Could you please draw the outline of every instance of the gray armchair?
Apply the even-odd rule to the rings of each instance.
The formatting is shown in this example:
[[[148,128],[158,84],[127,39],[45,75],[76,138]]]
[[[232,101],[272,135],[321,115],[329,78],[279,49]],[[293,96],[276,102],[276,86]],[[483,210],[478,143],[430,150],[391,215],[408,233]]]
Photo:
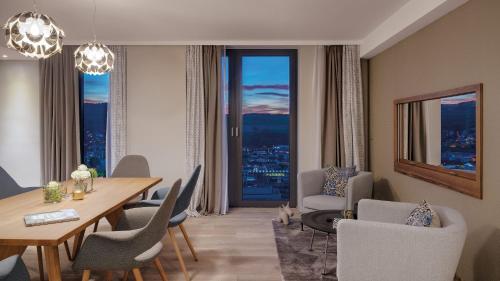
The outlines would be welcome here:
[[[346,197],[340,197],[325,195],[321,195],[322,188],[325,180],[325,169],[320,170],[313,170],[299,173],[298,178],[298,198],[297,196],[298,207],[301,212],[309,212],[317,210],[334,210],[355,212],[359,200],[366,198],[371,198],[373,185],[372,173],[361,171],[356,176],[349,178],[346,189]]]
[[[0,261],[0,281],[30,281],[29,275],[25,265],[22,260],[18,255],[15,255]]]
[[[432,206],[440,218],[441,228],[411,226],[405,225],[406,219],[417,204],[372,200],[360,200],[357,220],[341,220],[337,227],[337,276],[339,281],[449,281],[453,280],[460,258],[467,232],[465,221],[459,212],[450,208],[438,206]]]
[[[166,233],[170,219],[181,184],[181,180],[176,180],[168,195],[159,208],[155,208],[155,212],[144,227],[137,229],[125,231],[100,232],[90,234],[84,242],[81,249],[74,262],[73,269],[78,270],[83,270],[83,281],[89,280],[91,270],[104,270],[108,271],[107,279],[111,279],[111,270],[124,270],[126,278],[131,269],[136,280],[143,281],[140,270],[145,264],[154,261],[163,281],[168,280],[158,257],[163,246],[161,241]]]

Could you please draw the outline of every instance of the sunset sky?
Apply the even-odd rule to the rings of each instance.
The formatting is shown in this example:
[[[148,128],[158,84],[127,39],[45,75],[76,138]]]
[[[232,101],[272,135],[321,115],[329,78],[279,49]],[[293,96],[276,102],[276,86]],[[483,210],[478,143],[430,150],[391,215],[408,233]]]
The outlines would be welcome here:
[[[84,99],[84,103],[99,103],[108,102],[109,90],[109,73],[102,75],[93,75],[83,74]]]
[[[467,102],[476,101],[476,97],[475,93],[468,93],[470,94],[465,94],[457,96],[448,97],[444,98],[441,99],[441,104],[459,104],[465,102]]]

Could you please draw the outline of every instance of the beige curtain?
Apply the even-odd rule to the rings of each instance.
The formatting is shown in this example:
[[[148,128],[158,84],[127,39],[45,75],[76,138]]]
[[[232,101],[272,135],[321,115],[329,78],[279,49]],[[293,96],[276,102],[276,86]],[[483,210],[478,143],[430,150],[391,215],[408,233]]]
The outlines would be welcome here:
[[[52,180],[61,181],[66,180],[80,162],[80,130],[79,107],[79,92],[78,73],[75,67],[73,54],[76,46],[64,46],[62,53],[54,55],[48,59],[40,60],[41,114],[41,141],[42,177],[44,184]]]
[[[343,133],[342,106],[342,66],[343,46],[325,46],[325,86],[324,88],[325,94],[320,97],[322,99],[320,103],[321,107],[321,162],[323,167],[328,165],[345,166],[345,153]]]
[[[222,73],[222,57],[224,49],[222,46],[203,46],[203,77],[205,108],[205,152],[204,183],[201,198],[201,212],[205,214],[211,213],[218,214],[223,213],[222,203],[223,169],[223,118]]]
[[[408,105],[408,124],[407,136],[408,150],[408,160],[426,163],[426,130],[424,112],[423,106],[422,102],[409,102]]]

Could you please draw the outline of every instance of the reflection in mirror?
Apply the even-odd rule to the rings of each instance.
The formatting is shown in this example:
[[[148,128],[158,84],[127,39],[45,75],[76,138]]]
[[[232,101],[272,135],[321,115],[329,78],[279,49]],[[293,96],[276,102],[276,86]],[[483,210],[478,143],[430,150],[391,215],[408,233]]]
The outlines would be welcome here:
[[[475,92],[459,95],[420,101],[397,104],[398,132],[398,149],[399,159],[403,159],[441,167],[453,170],[476,173],[476,105],[477,97]]]

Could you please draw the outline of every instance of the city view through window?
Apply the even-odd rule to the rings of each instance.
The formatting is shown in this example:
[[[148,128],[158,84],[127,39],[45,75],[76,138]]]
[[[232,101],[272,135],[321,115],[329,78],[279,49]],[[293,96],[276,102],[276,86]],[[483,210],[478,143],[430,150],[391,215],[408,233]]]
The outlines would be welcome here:
[[[286,56],[243,56],[241,73],[242,77],[241,85],[242,101],[242,166],[242,177],[243,185],[242,196],[244,201],[288,201],[290,193],[290,145],[289,136],[290,118],[289,114],[290,96],[290,58]]]
[[[101,75],[95,75],[81,74],[81,92],[82,110],[81,115],[82,119],[81,123],[82,125],[81,132],[82,162],[88,166],[96,169],[99,176],[106,176],[106,140],[107,118],[107,111],[109,96],[109,74]]]

